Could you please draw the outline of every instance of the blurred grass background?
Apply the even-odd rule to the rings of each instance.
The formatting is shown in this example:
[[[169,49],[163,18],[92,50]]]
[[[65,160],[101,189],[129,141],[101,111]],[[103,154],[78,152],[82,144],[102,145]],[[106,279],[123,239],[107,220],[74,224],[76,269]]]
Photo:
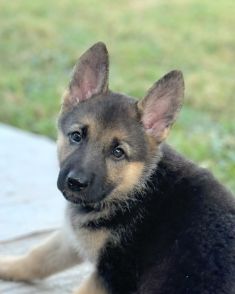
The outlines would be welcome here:
[[[234,0],[217,1],[209,0],[202,1],[194,0],[121,0],[117,1],[101,0],[69,0],[34,1],[24,0],[16,1],[0,0],[0,121],[37,133],[56,138],[56,117],[59,110],[60,96],[68,81],[71,70],[78,56],[91,45],[100,40],[106,43],[111,55],[111,68],[110,85],[112,90],[124,92],[138,98],[142,97],[147,89],[159,78],[168,71],[175,68],[180,69],[185,73],[186,93],[185,105],[169,139],[176,148],[190,158],[213,171],[216,176],[235,192],[235,50],[235,4]]]

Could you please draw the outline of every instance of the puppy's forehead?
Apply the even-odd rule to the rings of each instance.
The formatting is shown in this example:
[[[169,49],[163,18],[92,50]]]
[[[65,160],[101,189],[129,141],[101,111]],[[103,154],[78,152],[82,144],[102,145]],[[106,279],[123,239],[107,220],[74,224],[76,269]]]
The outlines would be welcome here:
[[[101,124],[103,128],[119,125],[119,126],[127,124],[131,120],[136,117],[137,114],[135,105],[134,100],[126,98],[127,97],[117,94],[109,94],[111,95],[95,97],[97,99],[90,100],[86,105],[84,102],[84,109],[80,109],[80,114],[81,112],[90,116],[97,120]]]
[[[119,94],[112,93],[106,96],[98,96],[91,99],[87,101],[81,103],[76,107],[73,110],[69,115],[65,115],[63,125],[68,128],[73,125],[86,125],[90,128],[95,129],[96,132],[104,132],[110,130],[114,133],[119,133],[119,136],[124,136],[130,132],[132,132],[136,129],[138,121],[138,113],[136,105],[135,100]]]

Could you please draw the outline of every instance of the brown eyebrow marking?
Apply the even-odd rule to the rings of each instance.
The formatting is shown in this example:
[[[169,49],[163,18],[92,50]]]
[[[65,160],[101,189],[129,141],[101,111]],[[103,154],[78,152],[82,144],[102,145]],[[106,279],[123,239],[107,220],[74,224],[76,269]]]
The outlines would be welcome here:
[[[80,130],[84,127],[84,125],[79,123],[78,123],[71,125],[69,128],[69,132]]]

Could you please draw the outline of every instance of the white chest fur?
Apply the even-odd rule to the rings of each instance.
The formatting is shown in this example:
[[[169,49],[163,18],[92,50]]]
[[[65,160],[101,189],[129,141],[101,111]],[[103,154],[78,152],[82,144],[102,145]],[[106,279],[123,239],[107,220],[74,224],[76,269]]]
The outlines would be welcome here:
[[[75,226],[72,224],[70,219],[66,219],[66,232],[70,242],[72,246],[81,257],[82,259],[95,263],[98,257],[100,252],[105,245],[110,236],[110,232],[106,230],[102,229],[92,230],[84,228],[81,227],[77,225]]]
[[[94,231],[82,228],[77,230],[74,232],[74,236],[76,241],[75,246],[76,249],[83,258],[92,262],[96,262],[100,252],[105,245],[109,237],[109,232],[105,230],[96,230]]]

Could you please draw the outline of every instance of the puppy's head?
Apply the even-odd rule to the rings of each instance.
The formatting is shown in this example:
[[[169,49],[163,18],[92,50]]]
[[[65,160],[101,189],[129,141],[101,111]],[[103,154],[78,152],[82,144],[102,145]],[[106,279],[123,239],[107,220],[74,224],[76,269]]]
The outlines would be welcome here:
[[[97,43],[85,52],[80,58],[74,69],[71,81],[63,99],[63,103],[58,125],[58,154],[60,165],[60,171],[58,179],[58,187],[62,192],[66,199],[79,205],[90,206],[109,201],[117,201],[131,197],[131,192],[142,185],[150,174],[157,157],[160,144],[165,140],[172,125],[181,106],[184,87],[182,74],[178,71],[172,71],[155,83],[144,98],[139,102],[122,94],[111,92],[108,87],[108,73],[109,65],[107,49],[103,43]]]

